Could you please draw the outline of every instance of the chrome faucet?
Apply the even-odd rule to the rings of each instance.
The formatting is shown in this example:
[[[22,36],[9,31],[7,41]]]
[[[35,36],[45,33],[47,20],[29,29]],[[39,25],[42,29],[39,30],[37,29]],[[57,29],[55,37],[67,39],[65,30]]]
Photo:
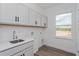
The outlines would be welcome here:
[[[16,31],[14,29],[13,34],[13,40],[17,39],[18,38],[16,34]]]

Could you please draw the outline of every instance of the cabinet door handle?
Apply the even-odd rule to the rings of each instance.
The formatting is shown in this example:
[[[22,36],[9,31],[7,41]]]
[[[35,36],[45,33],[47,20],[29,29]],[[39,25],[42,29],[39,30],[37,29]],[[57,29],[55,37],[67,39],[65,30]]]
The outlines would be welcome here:
[[[19,17],[15,16],[15,22],[19,22]]]
[[[17,16],[15,16],[15,22],[17,22]]]
[[[22,55],[25,56],[25,54]]]
[[[17,21],[19,22],[19,16]]]
[[[37,25],[37,21],[35,21],[36,26]]]
[[[22,56],[21,54],[20,56]]]

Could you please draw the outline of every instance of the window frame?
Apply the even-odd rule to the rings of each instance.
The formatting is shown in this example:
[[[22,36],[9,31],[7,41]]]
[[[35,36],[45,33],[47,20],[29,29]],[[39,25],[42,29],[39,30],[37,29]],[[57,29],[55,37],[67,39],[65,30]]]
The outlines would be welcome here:
[[[72,39],[73,32],[72,31],[73,21],[72,23],[73,19],[73,13],[71,12],[70,12],[66,13],[56,14],[56,16],[58,15],[69,14],[70,13],[71,15],[71,37],[67,37],[61,36],[56,36],[56,39]],[[56,19],[56,17],[54,18]],[[56,25],[56,24],[55,23],[55,25]],[[56,33],[56,32],[55,31],[55,33]]]

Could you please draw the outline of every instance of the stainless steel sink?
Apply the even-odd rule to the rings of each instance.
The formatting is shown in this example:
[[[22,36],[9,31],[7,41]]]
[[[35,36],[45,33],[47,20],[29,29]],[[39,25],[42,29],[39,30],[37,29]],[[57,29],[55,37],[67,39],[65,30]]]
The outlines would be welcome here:
[[[22,42],[25,40],[20,39],[17,41]]]
[[[23,42],[25,40],[19,39],[17,40],[10,41],[10,43],[15,44],[16,43]]]

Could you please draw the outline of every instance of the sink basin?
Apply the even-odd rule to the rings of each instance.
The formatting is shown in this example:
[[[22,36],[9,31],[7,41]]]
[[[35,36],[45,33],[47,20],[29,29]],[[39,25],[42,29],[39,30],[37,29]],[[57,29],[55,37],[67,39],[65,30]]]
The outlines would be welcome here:
[[[16,43],[23,42],[25,40],[19,39],[17,40],[10,41],[10,43],[15,44]]]
[[[17,41],[22,42],[25,40],[20,39]]]

